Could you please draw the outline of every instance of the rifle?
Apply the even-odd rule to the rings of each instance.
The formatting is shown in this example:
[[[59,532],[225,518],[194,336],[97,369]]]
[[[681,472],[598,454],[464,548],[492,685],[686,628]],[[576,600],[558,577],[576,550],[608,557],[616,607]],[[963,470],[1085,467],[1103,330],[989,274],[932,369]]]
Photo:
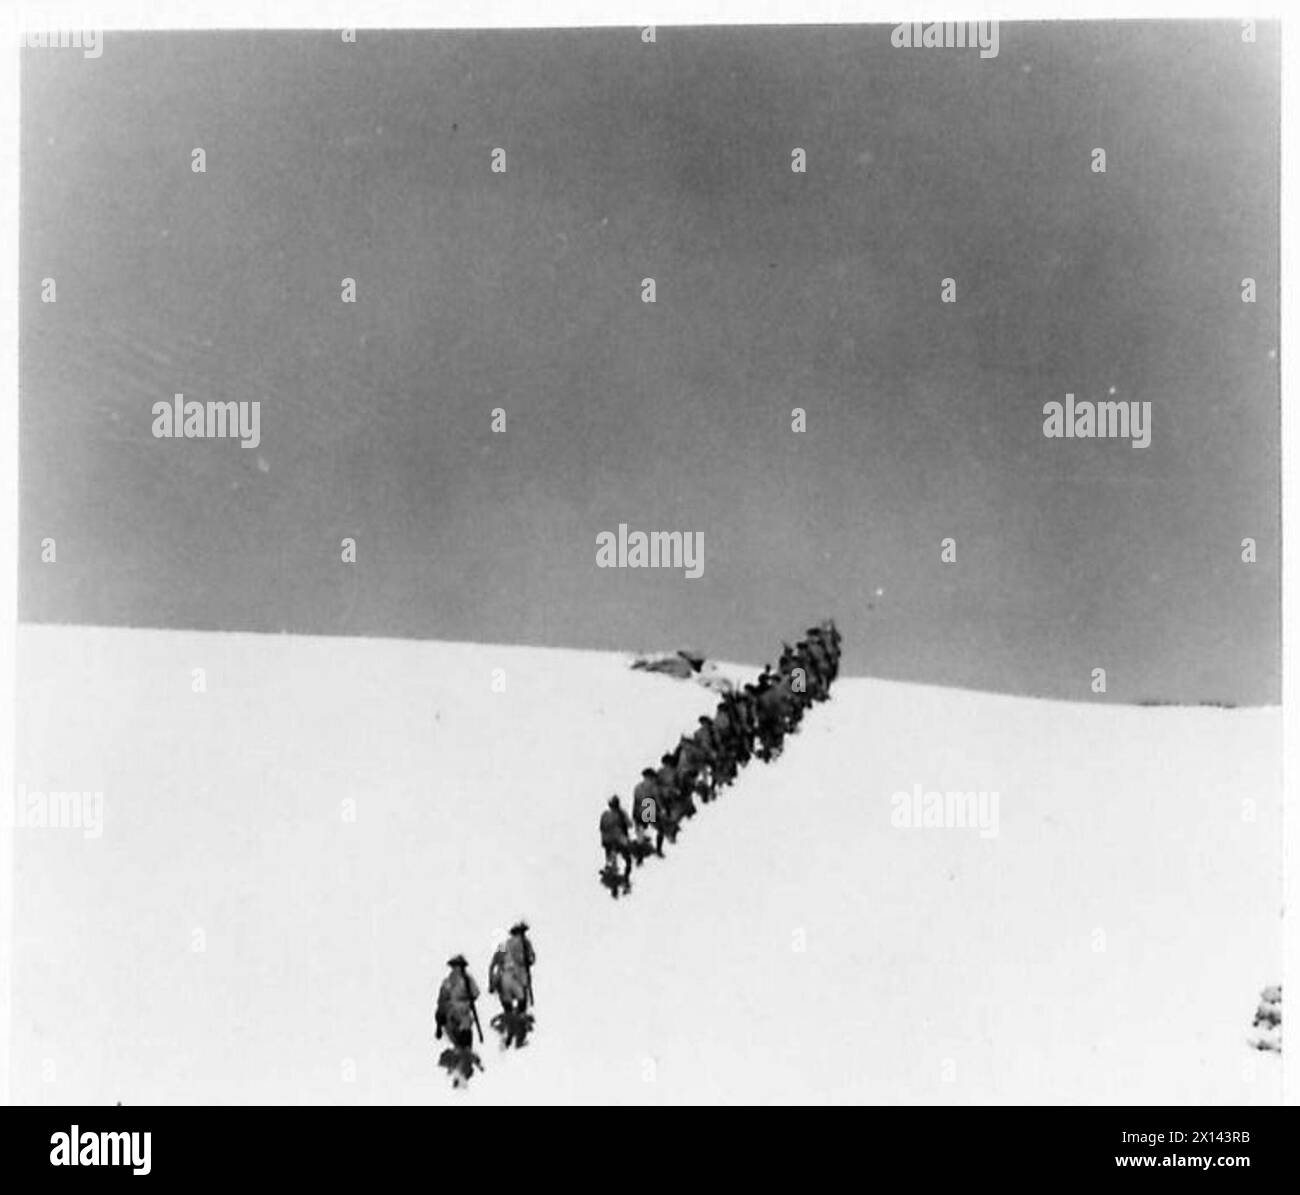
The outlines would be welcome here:
[[[464,988],[464,996],[469,1005],[474,1025],[478,1032],[480,1043],[484,1040],[473,994],[472,980],[466,967],[463,972]]]
[[[466,994],[469,1004],[474,1024],[477,1030],[480,1044],[484,1041],[483,1035],[472,992],[468,971],[466,973]]]

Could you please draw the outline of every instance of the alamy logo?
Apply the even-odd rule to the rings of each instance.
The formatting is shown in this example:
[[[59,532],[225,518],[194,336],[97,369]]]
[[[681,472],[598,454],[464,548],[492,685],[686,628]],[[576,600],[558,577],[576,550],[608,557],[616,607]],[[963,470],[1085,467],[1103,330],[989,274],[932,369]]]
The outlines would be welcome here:
[[[77,1124],[72,1124],[69,1132],[55,1132],[51,1137],[50,1165],[55,1166],[130,1166],[134,1175],[148,1175],[151,1170],[151,1132],[82,1132]]]
[[[620,522],[617,532],[603,531],[597,534],[596,566],[602,568],[683,568],[687,578],[698,579],[703,573],[703,532],[628,531],[628,525]]]
[[[999,29],[997,20],[987,21],[926,23],[918,22],[899,24],[891,32],[891,44],[896,48],[980,48],[980,58],[987,59],[996,58],[999,51]]]
[[[200,402],[196,400],[185,401],[183,394],[177,393],[170,404],[164,400],[154,403],[152,410],[155,417],[152,428],[154,438],[240,438],[244,447],[255,448],[260,442],[260,401]]]
[[[1146,448],[1151,444],[1151,401],[1130,401],[1076,402],[1074,394],[1068,393],[1064,404],[1054,401],[1044,404],[1043,434],[1047,438],[1130,438],[1134,448]]]
[[[104,796],[102,791],[52,791],[28,790],[25,784],[19,783],[13,807],[4,804],[0,820],[6,827],[22,829],[81,829],[83,838],[92,839],[101,837],[103,833],[103,810]]]
[[[915,784],[912,792],[898,791],[891,796],[891,826],[904,829],[932,828],[943,829],[975,828],[979,830],[981,838],[996,838],[999,833],[999,793],[983,791],[923,791],[921,784]]]
[[[82,49],[84,58],[97,59],[103,54],[103,35],[101,29],[84,27],[75,28],[47,25],[42,28],[20,28],[18,33],[19,47],[35,49]],[[28,23],[24,15],[20,13],[20,26]]]

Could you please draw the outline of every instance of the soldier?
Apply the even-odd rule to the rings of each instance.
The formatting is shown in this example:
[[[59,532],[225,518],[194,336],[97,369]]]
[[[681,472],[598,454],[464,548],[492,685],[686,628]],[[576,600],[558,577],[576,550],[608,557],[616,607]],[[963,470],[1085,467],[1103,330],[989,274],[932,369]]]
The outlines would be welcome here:
[[[660,794],[660,809],[663,832],[670,842],[674,842],[679,828],[680,821],[694,812],[693,806],[688,807],[688,802],[684,800],[680,789],[676,758],[671,752],[661,757],[661,765],[656,775],[657,788]]]
[[[829,697],[830,682],[835,674],[830,645],[819,628],[811,628],[808,633],[807,652],[811,667],[816,673],[818,682],[815,699],[822,702]]]
[[[797,704],[789,676],[781,675],[776,678],[769,687],[777,714],[778,727],[781,734],[788,734],[792,732],[798,720]]]
[[[495,992],[502,1003],[502,1013],[499,1019],[500,1026],[504,1031],[504,1049],[514,1044],[517,1048],[523,1046],[532,1018],[526,1015],[532,1000],[531,969],[536,960],[535,951],[527,937],[528,925],[521,920],[511,927],[509,936],[497,949],[491,961],[489,972],[489,992]]]
[[[745,764],[749,758],[749,752],[746,747],[739,710],[739,698],[734,692],[728,692],[724,696],[715,715],[714,722],[715,730],[724,747],[734,775],[736,766]]]
[[[744,744],[747,758],[753,754],[755,738],[758,733],[756,713],[757,690],[755,684],[745,684],[739,694],[736,709],[741,737]]]
[[[828,644],[831,663],[831,673],[830,680],[834,680],[838,674],[838,664],[841,652],[841,636],[833,620],[827,620],[824,626],[824,634]]]
[[[747,715],[749,696],[743,688],[732,694],[730,711],[733,722],[733,737],[741,764],[747,763],[752,756],[752,740]]]
[[[791,705],[790,725],[793,730],[801,720],[804,712],[811,703],[820,683],[817,671],[805,649],[805,645],[801,643],[796,650],[789,667],[782,675],[789,688]]]
[[[781,671],[773,675],[767,686],[768,691],[775,692],[780,700],[781,710],[781,725],[788,730],[797,716],[796,711],[797,702],[792,683],[791,674],[787,671]]]
[[[473,1049],[473,1028],[478,1024],[474,1004],[480,992],[468,969],[464,956],[458,954],[448,960],[449,973],[440,986],[435,1012],[436,1038],[441,1039],[445,1029],[453,1044],[439,1056],[439,1064],[451,1075],[454,1087],[462,1087],[468,1082],[475,1069],[483,1070],[481,1059]]]
[[[762,744],[760,756],[766,763],[780,753],[785,731],[785,709],[779,685],[768,683],[758,692],[756,704],[759,736]]]
[[[461,1050],[467,1050],[473,1045],[474,1003],[479,995],[479,988],[468,971],[467,960],[460,953],[448,960],[447,965],[451,970],[440,986],[435,1015],[436,1037],[441,1038],[445,1028],[454,1047]]]
[[[655,770],[645,767],[641,772],[642,778],[634,790],[632,822],[637,841],[635,856],[638,866],[648,851],[647,827],[651,824],[655,825],[656,839],[654,851],[659,857],[663,855],[662,846],[664,835],[662,820],[663,809]]]
[[[813,700],[822,701],[828,699],[831,676],[831,660],[825,644],[820,637],[814,636],[807,642],[806,655],[810,672],[815,680],[815,684],[810,689]]]
[[[612,881],[619,878],[616,862],[620,856],[624,862],[624,871],[622,877],[625,886],[629,884],[629,877],[632,866],[631,857],[631,848],[628,837],[629,822],[617,796],[612,795],[607,808],[601,815],[599,824],[602,846],[605,850],[606,872]]]
[[[716,797],[720,777],[725,773],[722,749],[717,737],[712,723],[707,716],[702,715],[698,717],[699,727],[692,737],[693,749],[704,762],[701,775],[701,781],[698,787],[703,801],[707,803]]]
[[[700,718],[710,754],[711,796],[716,798],[719,788],[731,784],[736,774],[731,718],[723,704],[711,720],[706,715]]]
[[[707,800],[709,755],[701,746],[694,735],[682,735],[677,747],[679,786],[686,800],[690,802],[691,814],[695,811],[693,796],[698,795]]]
[[[677,822],[693,816],[697,810],[692,796],[696,772],[695,761],[683,746],[689,741],[683,735],[681,740],[664,759],[671,772],[672,780],[672,790],[669,803],[670,807],[670,816]]]

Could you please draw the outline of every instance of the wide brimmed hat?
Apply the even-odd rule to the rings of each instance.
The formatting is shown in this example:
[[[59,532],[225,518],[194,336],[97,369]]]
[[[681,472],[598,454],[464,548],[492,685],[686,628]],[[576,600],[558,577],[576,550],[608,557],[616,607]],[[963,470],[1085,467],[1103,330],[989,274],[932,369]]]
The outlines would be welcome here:
[[[448,967],[467,967],[467,961],[463,954],[457,954],[447,961]]]
[[[528,924],[525,921],[521,920],[512,925],[510,931],[513,934],[519,934],[526,933],[529,928]]]

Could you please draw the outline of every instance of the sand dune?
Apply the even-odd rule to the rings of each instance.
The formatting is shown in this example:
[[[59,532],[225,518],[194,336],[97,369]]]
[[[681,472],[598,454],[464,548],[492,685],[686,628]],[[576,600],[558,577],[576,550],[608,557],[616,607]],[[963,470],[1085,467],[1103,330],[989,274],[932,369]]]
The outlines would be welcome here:
[[[32,1103],[386,1102],[1276,1102],[1281,1067],[1246,1046],[1259,989],[1280,978],[1280,712],[1074,705],[845,677],[772,766],[750,765],[737,785],[690,823],[667,859],[641,868],[631,897],[614,903],[597,883],[599,810],[716,701],[702,686],[631,670],[619,655],[467,644],[30,626],[19,629],[17,781],[31,791],[102,791],[103,833],[21,827],[14,831],[11,1098]],[[471,1089],[454,1093],[434,1063],[431,1000],[448,955],[464,950],[481,984],[496,937],[520,914],[534,925],[538,1030],[527,1051],[501,1055],[490,1037]],[[917,787],[998,792],[997,833],[893,825],[891,795]]]

